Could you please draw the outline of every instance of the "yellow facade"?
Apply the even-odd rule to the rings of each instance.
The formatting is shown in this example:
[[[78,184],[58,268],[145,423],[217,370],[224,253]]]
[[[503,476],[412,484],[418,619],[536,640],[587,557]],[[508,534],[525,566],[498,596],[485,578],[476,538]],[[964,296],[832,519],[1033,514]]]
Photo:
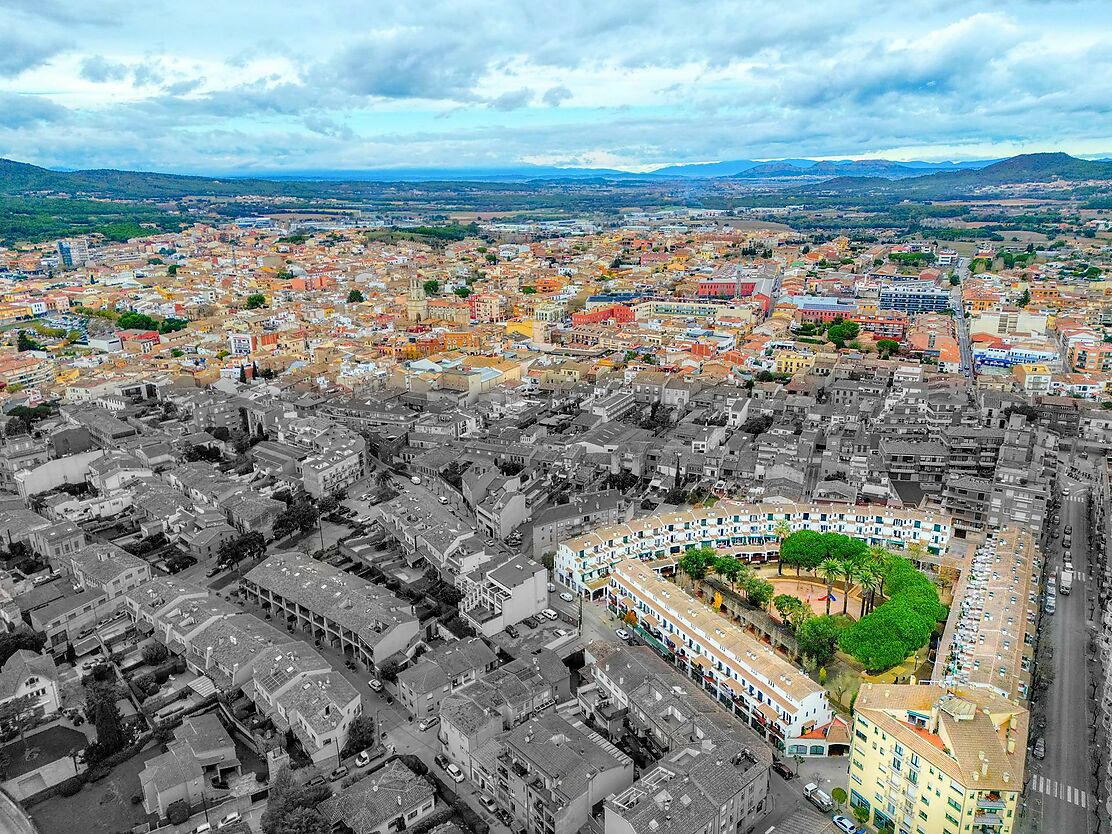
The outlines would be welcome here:
[[[955,693],[940,686],[895,686],[867,685],[862,688],[854,718],[847,791],[851,808],[867,808],[872,827],[916,834],[1012,834],[1022,787],[1027,733],[1027,710],[989,691],[973,689]]]

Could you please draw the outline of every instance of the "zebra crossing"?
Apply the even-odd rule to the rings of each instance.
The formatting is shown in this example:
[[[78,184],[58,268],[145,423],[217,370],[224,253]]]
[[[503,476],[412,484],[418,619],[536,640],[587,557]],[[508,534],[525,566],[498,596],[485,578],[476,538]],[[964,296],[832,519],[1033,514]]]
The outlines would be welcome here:
[[[1083,808],[1087,808],[1088,797],[1084,790],[1060,783],[1037,774],[1032,777],[1030,784],[1031,789],[1047,796],[1065,801]]]

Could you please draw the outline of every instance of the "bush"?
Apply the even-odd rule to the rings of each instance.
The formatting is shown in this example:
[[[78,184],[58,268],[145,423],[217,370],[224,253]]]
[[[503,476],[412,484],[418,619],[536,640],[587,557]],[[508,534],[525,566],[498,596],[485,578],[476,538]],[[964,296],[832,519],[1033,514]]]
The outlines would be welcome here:
[[[487,822],[461,798],[457,797],[452,806],[466,828],[473,832],[473,834],[489,834],[489,826]]]
[[[134,805],[138,805],[142,803],[143,799],[142,795],[133,795],[131,798],[131,803]]]
[[[166,660],[169,655],[168,649],[163,645],[156,642],[145,644],[141,652],[141,656],[144,662],[150,666],[156,666]]]
[[[71,797],[77,794],[82,788],[84,781],[83,777],[79,776],[75,776],[67,779],[61,783],[58,788],[58,793],[63,796],[67,797]]]
[[[98,764],[87,771],[86,778],[88,782],[97,782],[103,779],[109,775],[112,770],[102,764]]]
[[[436,809],[428,816],[418,822],[408,829],[409,834],[425,834],[443,823],[447,822],[455,814],[452,808],[443,806]]]
[[[179,825],[187,821],[190,816],[189,807],[184,800],[177,800],[169,805],[167,809],[167,816],[170,822],[175,825]]]

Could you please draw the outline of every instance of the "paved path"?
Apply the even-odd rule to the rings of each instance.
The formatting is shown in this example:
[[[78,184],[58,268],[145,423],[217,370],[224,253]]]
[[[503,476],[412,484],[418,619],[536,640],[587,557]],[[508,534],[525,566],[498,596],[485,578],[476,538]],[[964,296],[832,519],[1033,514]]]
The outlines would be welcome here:
[[[4,834],[38,834],[37,828],[19,805],[5,793],[0,790],[0,831]]]

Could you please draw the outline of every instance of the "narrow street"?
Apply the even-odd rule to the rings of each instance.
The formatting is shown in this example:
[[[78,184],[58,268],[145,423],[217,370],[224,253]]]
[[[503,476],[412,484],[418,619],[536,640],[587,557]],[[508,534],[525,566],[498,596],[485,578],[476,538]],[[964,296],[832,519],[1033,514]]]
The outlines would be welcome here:
[[[953,289],[951,296],[951,304],[954,315],[962,365],[961,372],[971,383],[974,378],[974,370],[968,323],[965,317],[964,306],[962,302],[962,286],[970,274],[969,267],[970,259],[963,257],[958,260],[958,265],[955,271],[961,283]]]
[[[1055,614],[1044,615],[1043,630],[1049,628],[1053,649],[1053,679],[1046,696],[1045,758],[1041,761],[1029,757],[1026,801],[1031,823],[1026,829],[1031,832],[1083,834],[1093,829],[1094,802],[1090,790],[1090,760],[1087,754],[1090,726],[1086,657],[1089,612],[1088,597],[1091,570],[1088,537],[1088,489],[1081,482],[1062,476],[1061,526],[1048,551],[1048,571],[1059,572],[1064,562],[1062,529],[1072,524],[1071,556],[1074,572],[1073,592],[1067,596],[1058,592]]]

